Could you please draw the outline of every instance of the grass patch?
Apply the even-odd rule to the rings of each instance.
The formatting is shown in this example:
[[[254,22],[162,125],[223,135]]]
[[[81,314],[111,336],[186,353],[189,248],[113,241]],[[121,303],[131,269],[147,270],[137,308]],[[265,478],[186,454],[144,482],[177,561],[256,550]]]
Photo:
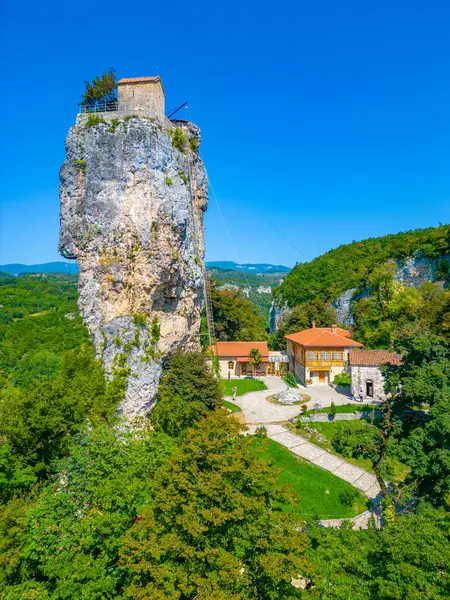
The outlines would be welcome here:
[[[368,508],[368,501],[361,493],[346,482],[326,471],[296,456],[283,446],[272,440],[254,437],[252,443],[255,451],[263,457],[270,460],[274,466],[282,469],[279,475],[280,484],[291,485],[300,497],[300,502],[295,506],[294,511],[306,519],[318,519],[349,518],[361,513]],[[280,508],[286,512],[291,512],[293,507],[280,504]]]
[[[264,382],[260,380],[254,379],[234,379],[230,380],[222,379],[221,382],[222,391],[224,396],[233,396],[233,387],[237,387],[237,396],[240,396],[249,392],[256,391],[266,390],[268,389]]]
[[[232,413],[242,412],[241,408],[239,406],[232,402],[226,401],[224,401],[223,404],[226,409],[229,409]]]
[[[340,453],[335,451],[330,440],[341,428],[351,426],[354,424],[361,423],[361,421],[335,421],[331,422],[298,423],[297,426],[290,422],[283,424],[289,429],[307,439],[312,443],[343,459],[348,462],[364,469],[370,473],[374,474],[371,460],[362,457],[354,458],[345,456]],[[386,461],[392,473],[391,480],[399,483],[403,481],[410,470],[408,466],[389,456]],[[369,427],[373,426],[368,424],[366,425]]]

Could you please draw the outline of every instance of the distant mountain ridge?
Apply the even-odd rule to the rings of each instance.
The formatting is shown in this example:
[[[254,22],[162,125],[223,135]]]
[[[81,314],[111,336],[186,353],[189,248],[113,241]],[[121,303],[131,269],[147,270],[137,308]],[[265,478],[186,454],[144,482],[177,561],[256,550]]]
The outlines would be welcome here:
[[[69,273],[74,274],[79,272],[77,263],[73,260],[69,265],[69,262],[58,261],[56,262],[51,262],[39,264],[27,265],[19,263],[15,263],[0,265],[0,272],[4,272],[13,275],[18,275],[26,273]]]
[[[69,273],[74,274],[79,272],[78,266],[75,261],[69,262],[58,261],[39,264],[27,265],[16,263],[0,265],[0,271],[14,275],[18,275],[26,273]],[[268,273],[289,273],[291,269],[282,265],[273,265],[265,263],[257,264],[253,264],[249,263],[239,264],[232,261],[213,261],[205,263],[208,268],[216,268],[224,270],[241,272],[253,274]]]
[[[291,268],[281,265],[274,265],[266,263],[259,263],[255,264],[251,263],[238,263],[231,261],[211,261],[206,263],[207,268],[218,268],[224,270],[229,270],[254,274],[265,273],[287,273],[291,271]]]

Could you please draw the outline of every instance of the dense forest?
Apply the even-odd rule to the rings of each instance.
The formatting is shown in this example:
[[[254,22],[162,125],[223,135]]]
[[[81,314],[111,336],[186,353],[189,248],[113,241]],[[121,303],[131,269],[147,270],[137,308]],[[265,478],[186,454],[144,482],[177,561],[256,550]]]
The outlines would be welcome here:
[[[281,285],[274,290],[274,296],[292,307],[298,304],[308,302],[318,297],[325,301],[335,299],[348,289],[357,288],[372,271],[376,267],[388,261],[410,257],[417,251],[430,258],[436,258],[450,253],[450,225],[442,225],[436,228],[422,229],[354,242],[331,250],[308,263],[298,264],[287,276]],[[443,261],[441,266],[443,278],[448,275],[448,263]]]
[[[342,435],[340,440],[350,454],[362,453],[377,460],[379,450],[408,464],[408,475],[401,487],[389,490],[383,504],[386,525],[380,530],[325,529],[298,517],[302,499],[292,488],[281,486],[277,472],[255,449],[253,436],[241,436],[242,428],[222,407],[222,394],[203,353],[176,352],[165,365],[156,408],[136,430],[119,419],[116,409],[124,391],[120,370],[111,381],[105,377],[77,311],[75,285],[65,277],[39,275],[0,278],[2,317],[0,325],[0,596],[6,600],[30,599],[71,600],[147,599],[158,600],[272,600],[302,598],[348,600],[437,600],[450,595],[450,524],[448,514],[450,495],[450,347],[441,335],[404,336],[395,343],[404,356],[404,364],[385,373],[392,395],[380,433],[369,440]],[[380,474],[389,480],[389,460],[380,460]]]

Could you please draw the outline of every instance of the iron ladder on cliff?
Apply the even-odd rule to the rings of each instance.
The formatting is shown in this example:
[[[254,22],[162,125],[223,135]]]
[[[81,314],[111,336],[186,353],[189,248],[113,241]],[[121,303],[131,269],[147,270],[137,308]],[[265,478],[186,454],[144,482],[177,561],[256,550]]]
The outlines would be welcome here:
[[[211,345],[215,340],[215,332],[213,314],[213,310],[211,296],[211,288],[209,276],[205,267],[204,272],[204,279],[205,301],[207,321],[209,335]]]

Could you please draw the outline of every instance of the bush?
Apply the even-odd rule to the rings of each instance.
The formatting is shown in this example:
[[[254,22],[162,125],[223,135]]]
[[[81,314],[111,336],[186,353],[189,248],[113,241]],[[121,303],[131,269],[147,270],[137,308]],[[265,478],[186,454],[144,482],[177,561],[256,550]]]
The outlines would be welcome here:
[[[184,152],[184,148],[186,143],[187,143],[187,139],[183,132],[184,131],[180,128],[175,128],[172,135],[172,145],[176,148],[182,152]]]
[[[295,388],[299,387],[298,386],[297,382],[294,375],[291,373],[289,372],[284,376],[282,378],[288,386]]]
[[[343,505],[348,506],[352,506],[354,503],[358,495],[356,490],[352,488],[348,489],[346,489],[340,492],[338,496],[339,500]]]
[[[366,458],[373,460],[377,458],[379,446],[382,442],[382,434],[374,427],[369,425],[365,422],[352,421],[348,423],[343,423],[332,437],[331,442],[335,451],[346,457],[353,458]]]
[[[103,118],[96,114],[90,114],[86,121],[84,128],[87,129],[94,127],[102,123],[107,125],[107,122]]]
[[[266,438],[267,436],[267,430],[265,426],[259,426],[255,431],[255,436],[259,438]]]
[[[201,418],[208,415],[214,409],[222,405],[222,395],[220,390],[219,381],[215,378],[207,364],[205,355],[199,352],[193,352],[185,353],[178,351],[170,357],[163,375],[159,388],[159,400],[150,415],[150,419],[155,428],[168,434],[173,437],[177,437]]]
[[[337,386],[350,386],[351,384],[351,377],[349,373],[342,373],[334,376],[333,383]]]

